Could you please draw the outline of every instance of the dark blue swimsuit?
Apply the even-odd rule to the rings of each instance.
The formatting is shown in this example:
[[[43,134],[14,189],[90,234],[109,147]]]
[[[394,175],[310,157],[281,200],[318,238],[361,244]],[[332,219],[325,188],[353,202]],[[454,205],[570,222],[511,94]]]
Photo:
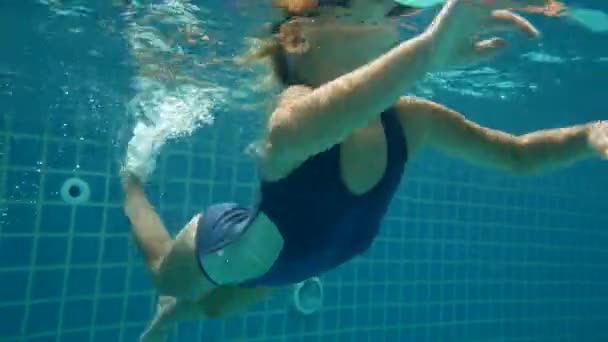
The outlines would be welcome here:
[[[222,248],[239,237],[259,212],[263,212],[276,225],[284,240],[284,246],[278,258],[269,271],[260,277],[237,285],[246,286],[278,286],[296,283],[331,270],[367,250],[377,235],[384,215],[400,182],[407,159],[407,151],[405,137],[396,113],[391,108],[380,115],[386,137],[387,151],[387,163],[384,175],[376,186],[362,195],[352,194],[343,182],[340,169],[340,144],[310,158],[288,176],[276,182],[261,182],[260,201],[252,210],[228,203],[210,206],[204,213],[197,232],[197,251],[199,259]]]

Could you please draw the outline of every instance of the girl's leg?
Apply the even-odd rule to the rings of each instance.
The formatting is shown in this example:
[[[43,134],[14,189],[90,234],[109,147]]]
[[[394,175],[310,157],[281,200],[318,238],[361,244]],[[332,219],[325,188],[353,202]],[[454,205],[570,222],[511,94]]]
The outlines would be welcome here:
[[[164,296],[160,296],[156,314],[144,332],[140,337],[140,342],[162,342],[166,341],[173,325],[179,321],[184,320],[195,320],[205,318],[195,300],[177,299],[174,297]]]
[[[161,295],[180,297],[189,297],[196,296],[198,288],[208,288],[213,287],[203,276],[196,258],[194,240],[197,225],[200,215],[195,216],[173,240],[162,223],[160,218],[148,200],[141,184],[134,176],[126,176],[123,180],[123,188],[126,195],[125,212],[131,223],[134,239],[145,260],[146,268]]]
[[[143,185],[135,176],[127,174],[123,176],[122,185],[126,196],[124,206],[125,212],[131,223],[131,232],[138,247],[143,256],[147,268],[152,274],[172,244],[172,240],[168,232],[162,223],[161,219],[148,200],[144,191]]]
[[[242,312],[264,299],[273,292],[272,288],[265,287],[251,288],[242,288],[234,286],[216,288],[201,296],[196,300],[179,299],[163,296],[159,297],[159,302],[156,315],[140,338],[140,342],[165,342],[173,325],[179,321],[186,320],[219,319]]]

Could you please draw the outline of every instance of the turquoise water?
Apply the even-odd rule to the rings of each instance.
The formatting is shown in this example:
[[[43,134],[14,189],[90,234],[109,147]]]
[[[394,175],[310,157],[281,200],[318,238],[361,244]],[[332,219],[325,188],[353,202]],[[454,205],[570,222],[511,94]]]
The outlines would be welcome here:
[[[255,196],[255,170],[246,150],[257,134],[262,113],[253,104],[261,100],[251,73],[224,61],[242,51],[242,37],[264,21],[268,6],[236,1],[197,1],[198,7],[183,1],[160,1],[128,9],[119,1],[37,1],[0,1],[0,262],[0,342],[29,341],[135,341],[152,313],[155,295],[130,238],[128,223],[122,213],[117,170],[137,120],[155,121],[169,112],[186,122],[163,147],[147,190],[172,232],[209,203],[232,200],[248,203]],[[288,291],[226,321],[181,323],[171,341],[414,341],[428,342],[563,341],[598,342],[608,340],[608,231],[606,164],[593,160],[544,177],[519,178],[476,168],[428,151],[410,162],[403,185],[392,205],[380,236],[367,254],[323,277],[325,300],[321,312],[303,318],[291,311]],[[514,38],[511,51],[493,62],[469,69],[431,75],[413,90],[417,94],[451,106],[479,123],[515,133],[605,119],[606,73],[608,69],[608,36],[573,19],[530,17],[547,36],[541,44]],[[61,198],[62,186],[72,177],[89,185],[70,195],[89,197],[74,205]],[[586,2],[586,8],[608,11],[603,1]],[[416,24],[423,25],[430,15],[423,15]]]

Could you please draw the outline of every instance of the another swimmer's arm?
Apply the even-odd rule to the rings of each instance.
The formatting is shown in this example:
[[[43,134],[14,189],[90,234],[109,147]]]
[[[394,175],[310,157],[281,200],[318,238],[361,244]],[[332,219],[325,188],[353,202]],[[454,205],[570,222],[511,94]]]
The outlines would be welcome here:
[[[423,120],[426,133],[426,143],[454,157],[469,161],[475,164],[499,169],[516,174],[538,174],[569,166],[577,162],[594,157],[598,153],[589,145],[588,137],[593,124],[586,124],[572,127],[543,130],[518,136],[497,130],[486,128],[468,120],[461,114],[433,102],[419,99],[411,100],[410,110],[415,109],[408,116],[416,116],[416,120]]]

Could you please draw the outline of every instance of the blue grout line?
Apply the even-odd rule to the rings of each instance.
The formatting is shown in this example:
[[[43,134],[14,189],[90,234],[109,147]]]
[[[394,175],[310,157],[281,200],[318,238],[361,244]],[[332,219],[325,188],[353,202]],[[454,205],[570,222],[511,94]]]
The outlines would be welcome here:
[[[41,216],[42,202],[45,186],[46,172],[41,172],[38,197],[37,202],[35,205],[36,209],[35,211],[37,215],[35,220],[32,239],[32,244],[30,256],[30,273],[28,280],[26,291],[26,295],[24,303],[24,311],[21,329],[21,335],[24,339],[27,335],[27,330],[30,318],[32,295],[34,285],[37,256],[38,255],[39,241],[42,223]],[[46,143],[46,138],[48,134],[46,128],[42,135],[42,148],[41,155],[38,160],[38,166],[43,170],[47,169],[46,168],[47,155],[48,147]]]
[[[99,234],[100,245],[97,257],[96,274],[96,278],[94,290],[94,298],[91,317],[92,321],[89,333],[89,340],[91,341],[95,340],[94,336],[96,330],[95,323],[97,319],[98,311],[98,306],[101,297],[100,293],[101,289],[101,285],[100,285],[102,274],[103,257],[105,252],[105,242],[107,238],[107,227],[108,215],[107,208],[103,208],[102,215],[101,230]],[[110,157],[112,149],[112,144],[106,144],[106,152],[108,155],[105,165],[104,190],[104,204],[109,202],[110,185],[111,175],[116,174],[117,170],[112,170],[113,161]]]
[[[2,229],[7,223],[6,221],[9,214],[6,209],[8,193],[7,189],[8,185],[7,182],[9,151],[10,153],[9,145],[10,143],[9,138],[9,134],[6,132],[0,132],[0,156],[1,154],[0,163],[0,235],[3,234]],[[2,113],[5,117],[6,120],[5,124],[10,128],[10,123],[9,121],[10,117],[8,113]],[[2,245],[0,241],[0,251],[2,247]]]

